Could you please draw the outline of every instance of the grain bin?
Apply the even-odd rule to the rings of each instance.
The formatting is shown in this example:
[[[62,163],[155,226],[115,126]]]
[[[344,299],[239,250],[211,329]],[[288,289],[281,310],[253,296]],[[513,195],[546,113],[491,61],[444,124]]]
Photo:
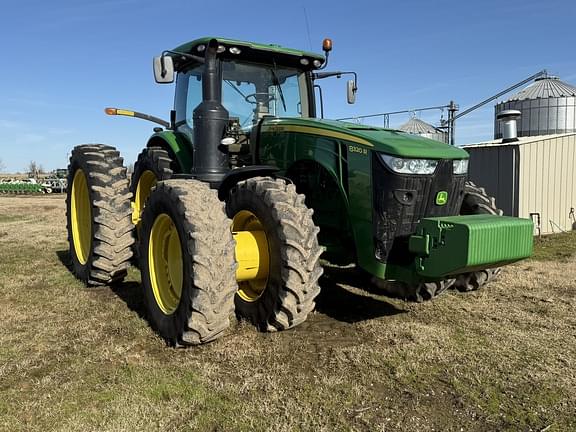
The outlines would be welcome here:
[[[440,129],[437,128],[419,119],[412,117],[409,121],[405,123],[398,128],[401,131],[408,133],[425,137],[431,139],[439,141],[448,144],[448,134]]]
[[[495,116],[494,139],[502,138],[502,124],[497,118],[502,111],[509,110],[517,110],[522,113],[517,125],[517,133],[519,137],[558,134],[576,132],[576,87],[566,83],[554,76],[544,76],[537,79],[531,84],[504,102],[495,105]]]

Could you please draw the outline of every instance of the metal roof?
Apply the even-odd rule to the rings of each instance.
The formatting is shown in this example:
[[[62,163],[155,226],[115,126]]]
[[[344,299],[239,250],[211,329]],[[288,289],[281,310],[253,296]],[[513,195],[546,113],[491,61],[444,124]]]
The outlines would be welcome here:
[[[198,45],[206,45],[211,39],[215,39],[219,42],[226,45],[240,46],[253,49],[254,50],[277,53],[301,57],[310,57],[313,59],[317,59],[323,62],[325,58],[323,55],[311,52],[304,51],[288,48],[286,48],[276,44],[264,44],[220,37],[203,37],[181,45],[175,48],[174,51],[179,52],[193,52]]]
[[[399,126],[398,130],[412,134],[426,134],[437,133],[440,131],[433,126],[419,119],[413,117],[407,122],[400,126]]]
[[[576,87],[573,86],[562,81],[557,77],[553,76],[546,76],[548,77],[537,78],[534,83],[531,84],[509,98],[508,101],[524,100],[528,99],[547,98],[553,97],[554,98],[576,96]]]
[[[576,135],[576,132],[569,132],[571,133],[557,134],[544,135],[534,136],[530,136],[518,137],[518,141],[509,142],[503,143],[501,139],[497,139],[489,141],[477,143],[466,144],[461,146],[464,149],[470,148],[485,147],[513,146],[529,144],[546,140],[564,137],[574,135]]]

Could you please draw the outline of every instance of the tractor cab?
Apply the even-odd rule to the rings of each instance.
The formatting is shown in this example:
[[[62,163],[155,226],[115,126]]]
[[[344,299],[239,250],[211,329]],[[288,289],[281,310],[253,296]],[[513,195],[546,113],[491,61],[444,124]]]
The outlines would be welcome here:
[[[180,46],[171,51],[166,51],[158,62],[163,68],[156,76],[158,82],[173,82],[173,73],[166,69],[166,62],[172,62],[170,69],[177,73],[177,83],[175,103],[176,123],[191,122],[192,118],[187,118],[186,113],[191,114],[195,107],[202,102],[202,81],[206,78],[213,78],[216,82],[210,83],[221,87],[222,105],[229,111],[230,117],[238,119],[242,128],[250,128],[264,117],[270,115],[280,117],[314,117],[315,113],[311,77],[311,71],[320,68],[325,62],[325,58],[317,54],[283,48],[277,45],[265,45],[226,39],[202,38]],[[208,49],[214,49],[216,57],[214,77],[206,77],[204,73]],[[162,71],[168,74],[162,77]]]
[[[257,127],[265,117],[314,117],[315,112],[313,88],[311,71],[325,65],[325,58],[317,54],[282,48],[276,45],[264,45],[227,39],[201,38],[165,52],[154,60],[155,79],[159,83],[172,83],[176,79],[175,101],[171,129],[184,135],[194,150],[195,166],[191,173],[201,179],[214,183],[220,182],[230,169],[251,164],[254,158],[252,150],[258,137]]]
[[[182,133],[193,146],[195,154],[202,151],[196,143],[203,143],[203,148],[211,148],[212,158],[205,164],[211,166],[212,174],[208,180],[214,182],[224,175],[223,170],[214,170],[214,165],[219,165],[225,170],[255,164],[254,148],[258,139],[262,122],[266,118],[316,118],[316,108],[314,94],[314,80],[337,74],[318,74],[313,71],[324,68],[333,43],[327,38],[323,45],[325,56],[309,52],[284,48],[277,45],[266,45],[228,39],[202,38],[165,52],[154,60],[155,79],[159,83],[170,83],[176,80],[176,87],[172,129],[178,133]],[[217,146],[227,159],[226,164],[223,157],[215,161],[213,148]],[[356,91],[355,82],[349,86],[349,93]],[[197,169],[193,174],[203,177],[205,173]]]

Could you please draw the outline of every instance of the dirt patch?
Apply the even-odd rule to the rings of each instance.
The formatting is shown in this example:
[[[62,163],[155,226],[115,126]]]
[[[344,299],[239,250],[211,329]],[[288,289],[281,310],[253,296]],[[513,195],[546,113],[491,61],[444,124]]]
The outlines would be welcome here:
[[[576,260],[573,254],[564,254],[561,260],[540,260],[538,245],[536,258],[505,268],[500,278],[483,291],[465,294],[448,292],[431,303],[414,304],[384,297],[351,271],[325,273],[317,309],[305,323],[291,331],[262,335],[243,322],[235,323],[224,338],[206,346],[185,350],[168,349],[144,320],[138,272],[132,268],[126,281],[110,288],[85,289],[66,269],[65,207],[63,196],[0,197],[0,325],[0,430],[14,431],[157,430],[242,431],[263,430],[286,431],[491,431],[495,430],[556,431],[575,430],[576,382]]]

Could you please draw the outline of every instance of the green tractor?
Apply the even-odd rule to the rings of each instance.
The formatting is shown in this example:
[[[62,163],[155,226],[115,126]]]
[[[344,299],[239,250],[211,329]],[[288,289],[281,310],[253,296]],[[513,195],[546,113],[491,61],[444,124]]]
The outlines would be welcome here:
[[[341,265],[352,263],[378,281],[391,281],[398,296],[426,301],[452,285],[461,290],[474,290],[490,280],[502,265],[530,256],[532,249],[532,222],[503,216],[484,190],[467,181],[468,154],[462,149],[392,130],[316,118],[320,107],[314,95],[318,80],[348,72],[323,72],[332,46],[329,38],[323,42],[324,55],[284,48],[221,38],[202,38],[164,52],[153,60],[157,83],[175,83],[175,104],[169,122],[133,111],[107,107],[106,113],[142,118],[159,124],[135,164],[130,182],[118,150],[102,144],[78,145],[72,152],[68,173],[67,222],[73,273],[88,285],[110,284],[124,279],[129,265],[136,261],[141,273],[144,302],[150,324],[170,345],[183,346],[210,342],[223,334],[233,313],[253,323],[260,331],[279,331],[299,325],[314,310],[322,269],[319,258]],[[355,77],[347,83],[348,102],[353,104],[357,87]]]

